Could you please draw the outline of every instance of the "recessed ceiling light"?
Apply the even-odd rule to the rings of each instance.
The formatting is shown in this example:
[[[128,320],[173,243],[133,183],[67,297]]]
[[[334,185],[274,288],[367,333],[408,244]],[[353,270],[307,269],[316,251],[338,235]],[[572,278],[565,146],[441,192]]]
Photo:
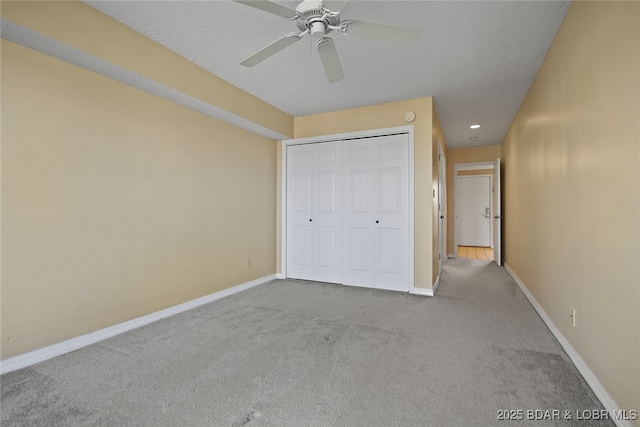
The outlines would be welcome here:
[[[480,139],[476,136],[472,137],[470,137],[470,140],[474,141]]]
[[[472,129],[475,129],[480,128],[480,125],[478,124],[473,124],[469,127]]]

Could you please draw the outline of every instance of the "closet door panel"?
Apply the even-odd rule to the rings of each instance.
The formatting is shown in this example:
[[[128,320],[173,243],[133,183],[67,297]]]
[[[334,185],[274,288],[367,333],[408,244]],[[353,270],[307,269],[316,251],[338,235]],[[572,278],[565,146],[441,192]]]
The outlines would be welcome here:
[[[336,210],[337,200],[336,195],[337,191],[336,184],[336,173],[333,171],[325,171],[316,173],[318,195],[317,212],[320,214],[337,214]]]
[[[293,265],[297,273],[291,272],[297,278],[311,278],[303,272],[304,270],[312,267],[312,247],[311,243],[312,239],[312,231],[310,227],[304,226],[293,226],[292,231],[293,245],[296,249],[292,252],[293,258]]]
[[[318,252],[317,250],[318,257],[317,264],[317,268],[334,269],[338,260],[335,254],[336,242],[336,231],[334,227],[316,227]]]
[[[379,227],[377,230],[377,253],[378,255],[376,259],[377,269],[377,273],[398,274],[400,270],[401,261],[400,256],[401,251],[400,250],[401,239],[399,230]]]
[[[342,147],[340,141],[314,144],[315,155],[314,176],[316,189],[314,194],[315,200],[314,225],[315,229],[314,242],[316,255],[314,259],[314,280],[325,282],[342,283]]]
[[[314,186],[314,166],[313,151],[307,149],[303,146],[292,146],[287,149],[288,159],[287,172],[287,277],[309,280],[313,280],[313,266],[315,254],[313,242],[313,218],[314,202],[313,198]]]
[[[344,163],[343,172],[344,203],[343,228],[344,250],[343,283],[348,285],[372,287],[374,282],[374,202],[374,147],[369,140],[352,140],[343,142]]]
[[[287,147],[287,276],[293,278],[339,283],[342,279],[342,149],[339,142],[291,146]]]
[[[400,206],[401,202],[401,176],[402,172],[400,168],[396,167],[397,168],[382,168],[377,171],[378,192],[377,207],[377,212],[381,214],[400,214],[401,210]]]
[[[409,291],[409,215],[408,136],[403,134],[375,138],[375,172],[376,176],[375,189],[375,218],[376,222],[375,245],[376,249],[375,266],[375,287],[384,289]]]

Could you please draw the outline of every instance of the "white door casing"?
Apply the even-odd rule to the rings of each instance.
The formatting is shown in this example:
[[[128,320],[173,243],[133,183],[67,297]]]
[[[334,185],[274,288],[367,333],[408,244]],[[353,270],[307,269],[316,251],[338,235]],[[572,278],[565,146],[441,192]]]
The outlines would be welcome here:
[[[494,237],[493,235],[494,251],[494,260],[498,266],[502,266],[502,245],[501,228],[502,222],[501,199],[501,179],[500,158],[498,158],[495,163],[493,174],[493,211],[494,209],[493,218],[494,224],[493,229]]]
[[[438,274],[442,273],[443,265],[446,260],[446,232],[445,234],[446,227],[445,218],[446,196],[446,187],[445,183],[446,175],[446,159],[442,148],[439,143],[438,148]]]
[[[468,176],[459,176],[457,180],[458,206],[456,206],[456,212],[458,232],[458,240],[457,244],[461,246],[480,246],[489,247],[491,243],[491,183],[490,176],[470,175]]]

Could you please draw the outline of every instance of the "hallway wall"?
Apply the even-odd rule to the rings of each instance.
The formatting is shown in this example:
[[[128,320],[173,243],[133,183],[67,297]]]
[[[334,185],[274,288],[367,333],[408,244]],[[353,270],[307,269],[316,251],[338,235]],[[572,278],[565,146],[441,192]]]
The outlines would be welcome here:
[[[640,13],[640,2],[573,2],[543,65],[503,143],[505,191],[505,261],[518,276],[620,408],[629,410],[640,409],[640,185]],[[571,326],[570,307],[576,308],[576,327]]]

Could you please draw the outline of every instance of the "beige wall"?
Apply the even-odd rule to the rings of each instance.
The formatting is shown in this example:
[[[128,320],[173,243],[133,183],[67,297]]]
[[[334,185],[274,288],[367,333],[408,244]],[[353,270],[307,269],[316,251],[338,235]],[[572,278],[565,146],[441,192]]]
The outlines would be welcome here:
[[[277,143],[18,45],[2,41],[3,202],[2,279],[2,359],[65,340],[275,272],[281,250],[275,239],[279,234],[279,161]],[[3,18],[285,135],[293,135],[293,118],[201,69],[168,50],[78,1],[62,2],[2,2]],[[335,113],[340,117],[299,118],[296,137],[403,125],[404,112],[415,111],[416,123],[416,287],[432,288],[432,210],[428,207],[432,158],[432,98],[425,98]],[[253,267],[244,266],[247,257],[252,256]]]
[[[275,273],[276,143],[272,141],[77,67],[3,40],[2,45],[2,314],[1,323],[2,359],[75,337],[236,285]],[[246,256],[252,256],[252,268],[245,267]]]
[[[414,169],[415,173],[415,287],[431,289],[433,286],[433,260],[432,237],[433,227],[432,208],[432,147],[433,143],[432,126],[433,102],[431,97],[422,98],[351,109],[294,118],[294,138],[298,138],[408,125],[404,118],[405,113],[411,111],[417,115],[414,124],[415,147],[414,149],[415,159]]]
[[[293,135],[293,118],[287,114],[252,95],[236,87],[181,57],[177,54],[113,19],[79,1],[2,1],[2,18],[26,27],[34,31],[157,82],[281,134],[289,136]]]
[[[454,207],[455,191],[454,165],[460,163],[493,162],[501,156],[501,145],[496,145],[492,146],[487,146],[470,148],[454,149],[447,150],[447,245],[447,254],[456,254],[458,249],[454,247],[455,205]]]
[[[638,410],[640,403],[640,45],[640,2],[575,2],[571,6],[543,65],[503,143],[505,178],[505,260],[527,287],[555,324],[621,408]],[[571,327],[570,306],[577,310],[577,327]]]

